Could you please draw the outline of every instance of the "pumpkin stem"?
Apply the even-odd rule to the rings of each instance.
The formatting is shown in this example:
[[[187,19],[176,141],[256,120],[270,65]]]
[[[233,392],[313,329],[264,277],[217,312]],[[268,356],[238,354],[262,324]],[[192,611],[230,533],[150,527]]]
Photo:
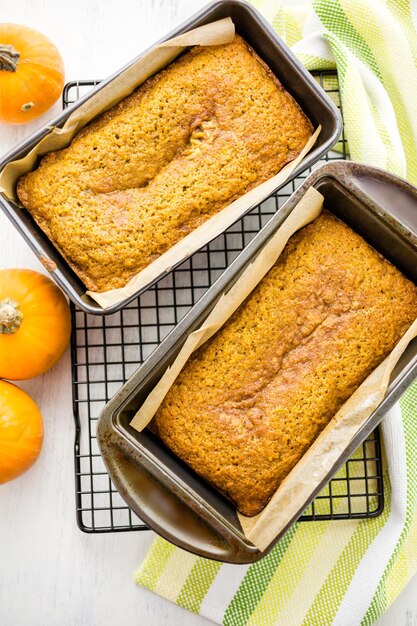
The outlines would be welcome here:
[[[6,298],[0,302],[0,334],[14,334],[19,328],[23,319],[23,315],[19,308],[19,304],[10,298]]]
[[[0,70],[16,72],[19,60],[20,55],[11,45],[7,44],[0,44]]]

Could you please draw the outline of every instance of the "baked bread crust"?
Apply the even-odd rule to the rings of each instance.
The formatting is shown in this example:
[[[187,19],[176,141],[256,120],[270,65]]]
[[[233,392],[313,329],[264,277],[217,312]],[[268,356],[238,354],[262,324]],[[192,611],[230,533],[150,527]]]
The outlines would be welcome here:
[[[47,154],[37,169],[21,178],[17,188],[18,197],[72,268],[90,290],[101,291],[124,286],[132,277],[184,237],[238,197],[275,174],[298,155],[312,133],[312,126],[297,104],[265,64],[239,35],[232,43],[213,47],[195,47],[143,84],[131,95],[103,114],[77,134],[68,148]]]
[[[316,220],[291,238],[277,262],[242,305],[218,332],[192,356],[169,391],[152,422],[152,430],[183,460],[230,499],[243,514],[251,516],[261,511],[284,479],[345,401],[393,348],[417,315],[417,288],[352,230],[325,210]]]

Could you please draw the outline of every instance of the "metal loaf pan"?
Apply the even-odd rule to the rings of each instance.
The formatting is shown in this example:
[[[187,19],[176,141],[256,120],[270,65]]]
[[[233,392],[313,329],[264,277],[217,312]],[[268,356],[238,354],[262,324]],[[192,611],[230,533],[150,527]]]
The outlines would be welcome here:
[[[341,118],[337,108],[308,72],[303,67],[258,11],[244,1],[233,0],[221,1],[211,3],[161,40],[165,40],[194,28],[229,16],[233,19],[237,32],[243,36],[278,77],[284,86],[293,96],[310,119],[315,128],[321,123],[322,130],[314,148],[290,176],[293,179],[323,156],[337,141],[341,132]],[[74,303],[85,312],[102,315],[112,313],[120,309],[165,275],[166,272],[157,279],[125,300],[104,310],[90,298],[84,296],[86,287],[63,258],[46,235],[37,225],[28,211],[7,200],[4,195],[0,193],[0,206],[25,239],[37,256],[47,266],[57,267],[51,273],[52,277]],[[0,161],[0,171],[8,162],[24,157],[40,140],[50,132],[50,126],[62,126],[72,112],[111,81],[136,60],[133,61],[101,83],[84,97],[17,146]]]
[[[221,561],[236,563],[253,562],[265,555],[295,521],[332,476],[381,420],[385,413],[417,375],[417,339],[410,343],[393,372],[386,397],[369,418],[346,451],[336,461],[323,482],[303,501],[291,522],[263,554],[244,537],[233,506],[218,492],[195,474],[146,429],[140,434],[128,425],[131,418],[176,356],[190,332],[199,327],[223,292],[227,291],[293,209],[308,188],[313,185],[324,195],[326,207],[355,230],[413,281],[417,284],[417,189],[401,179],[378,169],[342,161],[336,161],[319,168],[308,177],[302,185],[178,325],[108,404],[99,418],[98,441],[103,458],[114,484],[133,511],[153,529],[173,543],[196,554]]]

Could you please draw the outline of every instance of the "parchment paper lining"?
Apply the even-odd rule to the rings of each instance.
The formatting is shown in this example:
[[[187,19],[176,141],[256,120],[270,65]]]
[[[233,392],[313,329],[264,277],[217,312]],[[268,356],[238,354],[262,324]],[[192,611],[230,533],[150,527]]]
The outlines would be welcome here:
[[[294,516],[300,514],[305,507],[308,499],[343,453],[363,425],[385,396],[391,373],[410,341],[417,336],[417,320],[415,320],[391,353],[358,388],[341,408],[280,486],[266,507],[256,516],[249,518],[237,513],[245,536],[262,551],[266,549],[276,536],[284,529]],[[151,420],[169,389],[192,353],[213,335],[233,313],[265,275],[277,260],[290,236],[317,217],[321,212],[324,198],[318,191],[311,187],[258,255],[227,293],[223,294],[201,327],[189,335],[177,357],[151,392],[132,420],[130,425],[140,432]]]
[[[88,124],[94,117],[110,108],[130,94],[148,78],[165,67],[190,45],[218,45],[231,42],[235,34],[234,24],[230,18],[226,18],[192,30],[156,46],[141,56],[138,60],[72,113],[62,128],[52,127],[52,132],[42,139],[38,143],[24,158],[8,163],[0,174],[0,190],[11,200],[18,201],[15,190],[17,182],[20,177],[34,168],[39,158],[49,152],[62,149],[70,144],[76,132]],[[314,145],[321,130],[320,126],[307,143],[298,157],[289,163],[276,175],[239,198],[181,240],[131,279],[123,288],[110,290],[99,293],[91,291],[85,292],[103,308],[119,303],[148,285],[181,261],[223,232],[238,219],[241,215],[264,199],[284,183]]]

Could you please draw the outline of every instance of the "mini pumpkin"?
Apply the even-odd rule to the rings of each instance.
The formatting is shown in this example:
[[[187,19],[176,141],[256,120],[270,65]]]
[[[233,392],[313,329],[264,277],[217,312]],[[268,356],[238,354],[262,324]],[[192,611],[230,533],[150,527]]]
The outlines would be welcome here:
[[[43,441],[43,423],[41,414],[36,404],[27,393],[11,383],[0,380],[0,484],[5,483],[18,477],[30,468],[37,459],[40,453]]]
[[[0,269],[0,378],[15,380],[27,379],[41,374],[53,366],[62,355],[69,342],[71,327],[71,318],[68,304],[62,292],[49,278],[35,271],[26,269]]]
[[[64,85],[64,69],[61,55],[53,43],[45,35],[27,27],[8,23],[0,24],[0,122],[15,124],[21,124],[33,120],[49,109],[59,97]]]

